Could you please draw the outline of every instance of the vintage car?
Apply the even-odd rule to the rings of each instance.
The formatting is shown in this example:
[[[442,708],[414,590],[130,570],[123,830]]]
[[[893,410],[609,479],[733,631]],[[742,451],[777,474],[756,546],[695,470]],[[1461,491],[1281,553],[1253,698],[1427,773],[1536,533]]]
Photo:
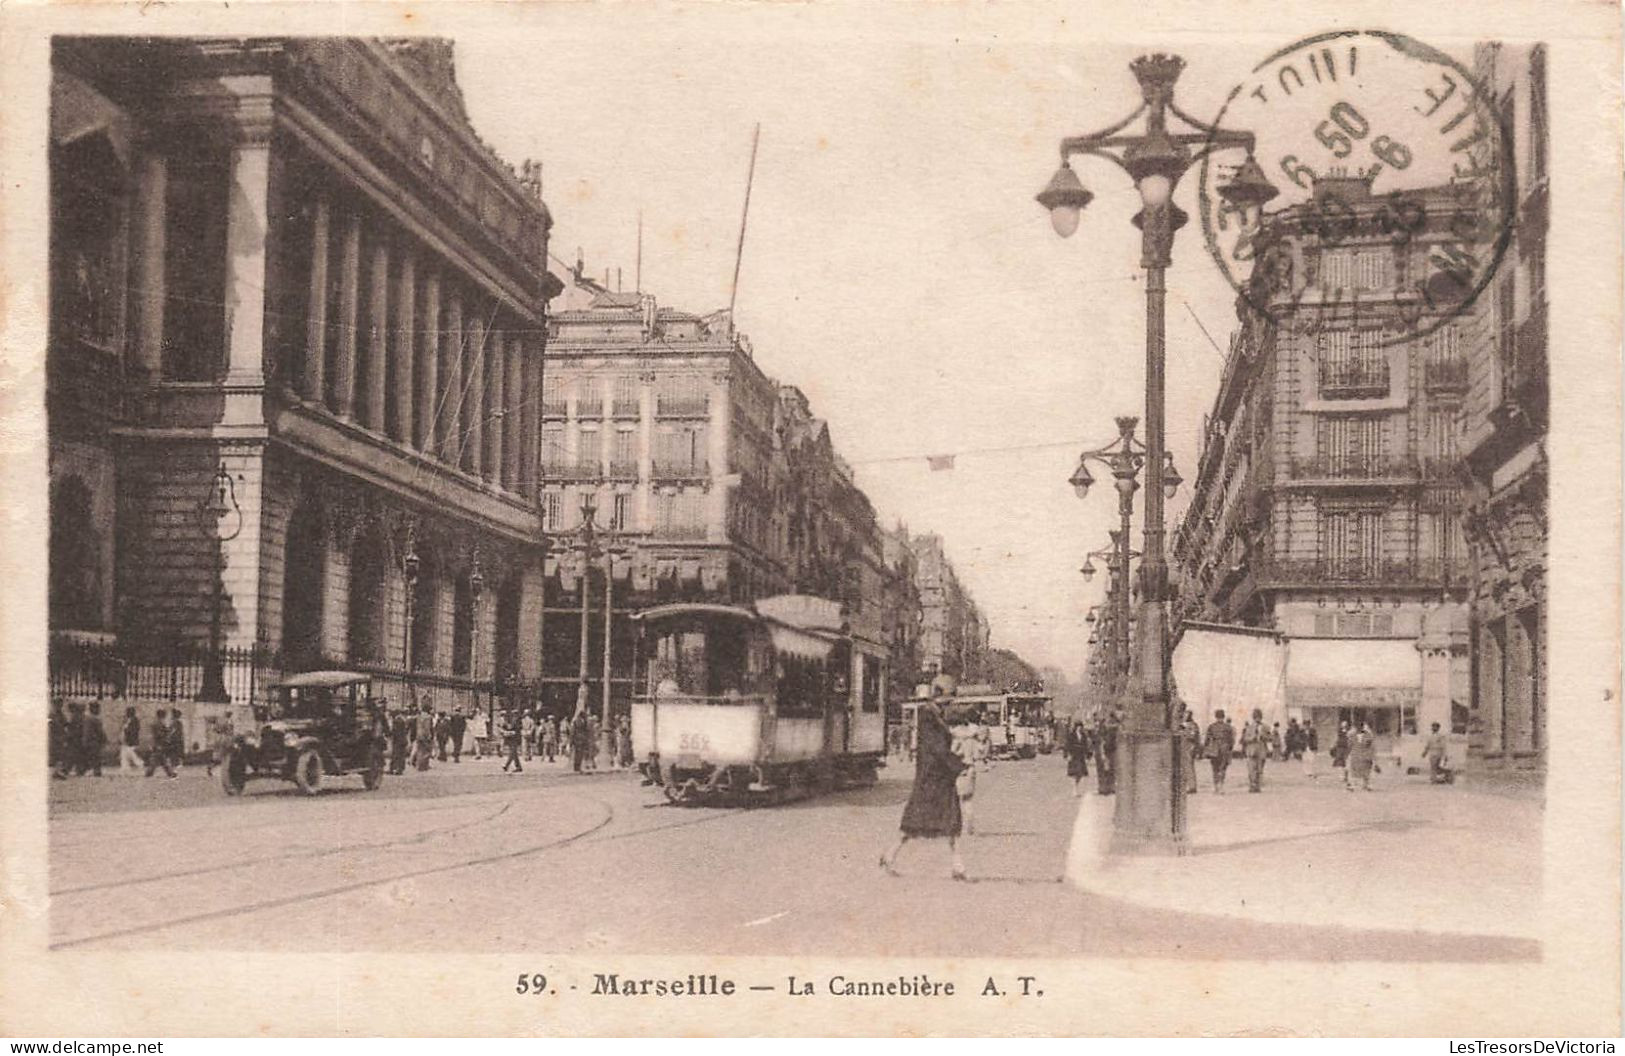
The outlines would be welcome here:
[[[219,766],[222,786],[227,795],[241,795],[247,780],[261,776],[292,781],[307,795],[317,795],[324,777],[360,773],[366,790],[376,789],[381,783],[387,755],[386,721],[382,704],[371,696],[371,675],[345,671],[316,671],[296,675],[270,687],[274,703],[270,709],[256,708],[257,732],[234,738]]]

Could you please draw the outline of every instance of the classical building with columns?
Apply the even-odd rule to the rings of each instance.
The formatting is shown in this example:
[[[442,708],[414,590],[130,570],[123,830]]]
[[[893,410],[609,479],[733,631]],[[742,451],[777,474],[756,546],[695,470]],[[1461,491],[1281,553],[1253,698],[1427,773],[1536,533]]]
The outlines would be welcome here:
[[[142,648],[180,650],[209,643],[256,652],[258,671],[358,665],[437,688],[439,706],[466,702],[474,681],[539,677],[542,600],[538,502],[546,303],[560,288],[544,267],[551,219],[541,197],[539,165],[516,172],[480,141],[461,103],[450,42],[429,39],[145,38],[60,38],[54,43],[51,130],[51,326],[48,361],[51,492],[51,624],[59,641],[121,646],[126,681]]]

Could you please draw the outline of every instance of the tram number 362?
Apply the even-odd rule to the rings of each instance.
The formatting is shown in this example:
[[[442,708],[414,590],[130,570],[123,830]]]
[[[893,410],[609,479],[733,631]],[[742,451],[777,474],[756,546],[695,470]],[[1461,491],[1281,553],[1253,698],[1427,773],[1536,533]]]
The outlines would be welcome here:
[[[684,751],[704,751],[710,749],[709,738],[705,733],[682,733],[679,738],[679,750]]]

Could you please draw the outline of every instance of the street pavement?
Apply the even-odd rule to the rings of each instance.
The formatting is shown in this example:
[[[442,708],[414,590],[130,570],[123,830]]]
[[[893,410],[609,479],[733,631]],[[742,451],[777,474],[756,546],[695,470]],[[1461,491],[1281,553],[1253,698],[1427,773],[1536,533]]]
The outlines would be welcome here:
[[[1163,957],[1226,959],[1515,961],[1539,958],[1539,946],[1517,926],[1428,928],[1382,910],[1430,888],[1429,899],[1490,899],[1513,906],[1530,892],[1522,862],[1539,860],[1539,803],[1532,797],[1404,783],[1364,796],[1274,780],[1263,796],[1196,797],[1201,853],[1137,869],[1243,884],[1266,910],[1248,914],[1223,901],[1151,896],[1131,885],[1089,883],[1069,849],[1081,819],[1111,804],[1090,792],[1080,804],[1057,756],[996,764],[977,785],[976,834],[963,841],[971,882],[951,881],[946,846],[939,841],[909,844],[895,879],[877,868],[908,795],[912,768],[894,761],[878,785],[775,807],[674,807],[625,770],[575,776],[558,764],[534,763],[515,776],[489,758],[386,779],[377,793],[343,778],[312,800],[277,782],[253,782],[244,798],[228,799],[197,768],[175,778],[103,777],[51,782],[50,874],[52,945],[67,949],[207,949],[876,956]],[[1301,868],[1337,875],[1372,893],[1369,915],[1268,912],[1278,880]],[[1449,839],[1452,869],[1401,869],[1390,883],[1388,844],[1357,872],[1327,847],[1373,848],[1398,829],[1415,841]],[[1268,819],[1272,813],[1297,826],[1319,816],[1305,839]],[[1286,903],[1305,896],[1294,878],[1282,889]]]

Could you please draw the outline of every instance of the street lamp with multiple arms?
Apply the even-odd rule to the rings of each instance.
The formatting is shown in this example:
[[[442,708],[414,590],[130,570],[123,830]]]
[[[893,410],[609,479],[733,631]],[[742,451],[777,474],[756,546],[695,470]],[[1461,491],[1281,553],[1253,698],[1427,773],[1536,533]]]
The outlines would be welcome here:
[[[243,513],[235,493],[235,481],[222,462],[211,479],[207,496],[198,504],[197,515],[202,531],[214,542],[214,566],[209,653],[204,668],[202,683],[195,699],[202,702],[229,703],[231,698],[224,685],[222,627],[224,596],[225,547],[240,534],[243,526]]]
[[[1223,150],[1246,150],[1249,158],[1219,194],[1237,207],[1258,209],[1276,194],[1251,158],[1255,138],[1250,133],[1220,129],[1191,118],[1173,103],[1173,87],[1185,63],[1176,56],[1153,54],[1136,59],[1130,67],[1141,88],[1142,104],[1124,119],[1095,133],[1061,140],[1061,165],[1036,200],[1049,212],[1053,229],[1064,238],[1076,232],[1082,211],[1093,197],[1070,167],[1074,154],[1103,158],[1125,171],[1138,188],[1144,208],[1132,220],[1142,233],[1142,266],[1146,271],[1146,427],[1143,463],[1147,476],[1139,628],[1143,697],[1132,706],[1120,745],[1120,773],[1114,823],[1114,850],[1184,852],[1186,841],[1182,779],[1178,767],[1179,746],[1167,687],[1167,629],[1163,618],[1169,575],[1164,546],[1163,504],[1170,483],[1177,485],[1164,445],[1165,381],[1165,277],[1175,233],[1189,217],[1171,199],[1180,179],[1196,161]],[[1072,482],[1082,493],[1092,481],[1082,464]],[[1145,130],[1131,135],[1123,131],[1143,116]],[[1186,125],[1189,131],[1170,131],[1169,115]]]

